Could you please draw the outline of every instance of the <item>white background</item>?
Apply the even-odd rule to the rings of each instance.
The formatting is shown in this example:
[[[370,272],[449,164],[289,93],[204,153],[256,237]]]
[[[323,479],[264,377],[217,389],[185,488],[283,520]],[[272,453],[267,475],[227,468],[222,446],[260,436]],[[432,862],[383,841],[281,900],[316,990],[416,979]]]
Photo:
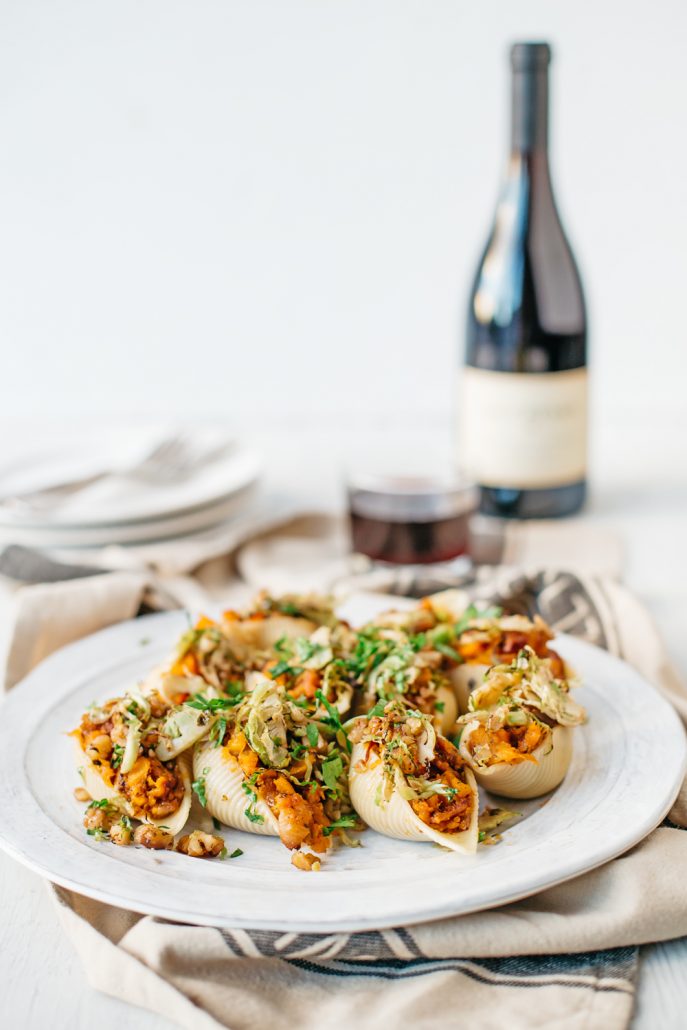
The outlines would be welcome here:
[[[651,480],[685,464],[687,343],[684,325],[687,127],[687,7],[678,0],[579,2],[424,0],[59,0],[5,0],[0,7],[0,338],[12,388],[3,390],[3,415],[224,418],[236,424],[397,424],[448,427],[467,291],[492,213],[508,137],[507,43],[519,37],[552,40],[552,165],[559,204],[587,286],[593,353],[593,458],[597,479],[619,470]]]

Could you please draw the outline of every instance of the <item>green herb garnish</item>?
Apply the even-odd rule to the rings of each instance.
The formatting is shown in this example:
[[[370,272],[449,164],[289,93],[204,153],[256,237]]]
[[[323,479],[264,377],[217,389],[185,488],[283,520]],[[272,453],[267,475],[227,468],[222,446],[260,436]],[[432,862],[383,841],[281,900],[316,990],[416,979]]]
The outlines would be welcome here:
[[[229,698],[205,698],[200,694],[194,695],[193,700],[184,702],[187,706],[197,710],[214,713],[218,711],[222,711],[236,706],[243,698],[245,692],[241,692],[241,696],[235,695]]]
[[[343,728],[338,710],[331,704],[321,691],[316,691],[316,698],[324,707],[328,714],[328,718],[326,717],[321,721],[323,721],[338,730]]]
[[[207,800],[206,795],[206,782],[205,778],[210,771],[210,767],[207,767],[202,770],[202,775],[192,783],[192,790],[197,796],[202,806],[206,807]]]
[[[322,768],[322,776],[325,784],[332,792],[337,793],[339,789],[337,780],[341,777],[343,771],[343,762],[339,754],[323,763]]]
[[[101,841],[109,838],[109,834],[101,828],[90,828],[86,830],[87,835],[94,837],[96,840]]]
[[[215,748],[221,745],[225,735],[227,727],[227,718],[221,717],[212,727],[209,734],[209,739],[212,741]]]
[[[323,829],[323,835],[328,836],[338,828],[350,828],[356,826],[357,822],[357,819],[355,815],[345,815],[335,820]]]
[[[258,799],[257,793],[251,784],[255,782],[256,774],[254,774],[250,781],[242,783],[242,790],[250,797],[250,802],[248,806],[244,811],[244,815],[254,824],[260,824],[264,823],[264,817],[259,813],[255,809]]]
[[[271,679],[275,679],[284,674],[297,674],[297,669],[290,665],[289,661],[283,660],[277,663],[274,667],[269,670],[269,675]]]

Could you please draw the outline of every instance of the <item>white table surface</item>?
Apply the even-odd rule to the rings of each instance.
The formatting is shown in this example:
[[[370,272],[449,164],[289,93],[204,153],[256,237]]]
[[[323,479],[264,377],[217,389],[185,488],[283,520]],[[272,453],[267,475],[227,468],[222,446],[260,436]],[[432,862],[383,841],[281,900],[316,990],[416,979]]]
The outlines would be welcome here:
[[[119,1030],[123,1024],[146,1030],[159,1030],[173,1026],[167,1020],[97,993],[86,982],[80,962],[60,928],[58,917],[42,880],[0,852],[0,984],[2,988],[2,1024],[8,1027],[71,1030],[95,1026],[100,1030]],[[687,591],[687,551],[684,538],[687,527],[687,482],[656,481],[641,488],[625,484],[616,477],[594,491],[585,516],[590,522],[616,529],[626,548],[626,581],[643,599],[658,621],[671,656],[683,675],[687,678]],[[643,948],[641,974],[633,1030],[676,1030],[687,1025],[687,938]],[[294,493],[293,481],[299,484],[297,495],[332,504],[338,492],[338,471],[327,461],[327,448],[304,434],[293,434],[277,451],[275,437],[269,439],[274,451],[267,470],[270,483]],[[303,478],[303,459],[307,456],[308,476]],[[294,481],[297,466],[301,474]]]

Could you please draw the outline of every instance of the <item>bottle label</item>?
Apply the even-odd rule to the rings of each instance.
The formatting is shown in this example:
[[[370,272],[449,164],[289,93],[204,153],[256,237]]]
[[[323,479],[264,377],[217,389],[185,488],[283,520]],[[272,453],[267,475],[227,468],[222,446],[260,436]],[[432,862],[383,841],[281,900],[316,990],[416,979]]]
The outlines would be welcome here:
[[[459,394],[458,422],[460,437],[459,459],[464,472],[482,486],[518,489],[542,489],[563,486],[585,478],[587,447],[587,370],[580,368],[561,372],[528,374],[495,372],[466,367],[462,371],[462,387]]]

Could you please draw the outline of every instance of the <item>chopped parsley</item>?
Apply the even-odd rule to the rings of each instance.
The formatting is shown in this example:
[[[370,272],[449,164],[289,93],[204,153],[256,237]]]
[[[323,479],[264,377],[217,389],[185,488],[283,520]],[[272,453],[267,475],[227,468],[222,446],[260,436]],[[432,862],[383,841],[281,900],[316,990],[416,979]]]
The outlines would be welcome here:
[[[118,744],[114,744],[111,760],[111,765],[113,769],[119,768],[122,762],[124,751],[124,747]]]
[[[325,761],[322,766],[322,776],[325,784],[332,792],[337,793],[339,789],[337,780],[341,777],[343,770],[343,763],[340,754]]]
[[[311,748],[316,748],[318,743],[319,737],[319,732],[315,724],[309,722],[306,728],[307,737]]]
[[[109,834],[101,828],[90,828],[86,830],[87,835],[94,837],[95,840],[101,841],[109,838]]]
[[[227,730],[227,721],[225,717],[221,717],[212,727],[209,734],[209,739],[213,741],[213,745],[215,748],[221,745]]]
[[[228,857],[232,859],[239,857],[245,853],[239,848],[235,848]],[[224,850],[226,854],[226,847]]]
[[[237,692],[228,698],[206,698],[199,694],[194,695],[193,699],[185,702],[187,706],[197,710],[213,713],[235,707],[245,696],[244,692]]]
[[[470,604],[459,620],[453,625],[453,630],[456,635],[459,635],[467,629],[471,621],[478,619],[495,619],[501,617],[503,610],[500,606],[490,606],[480,611],[474,604]]]
[[[209,767],[207,767],[202,770],[202,775],[192,783],[192,790],[197,796],[202,806],[206,807],[207,800],[206,793],[206,782],[205,778],[210,771]]]
[[[288,661],[284,660],[280,660],[274,667],[269,670],[269,675],[271,679],[275,679],[284,674],[295,674],[298,672],[297,668],[290,665]]]
[[[321,703],[328,713],[328,717],[325,717],[322,721],[333,727],[334,729],[339,730],[343,728],[342,725],[339,712],[328,700],[321,691],[316,691],[316,699]]]
[[[323,829],[323,835],[328,836],[338,828],[350,828],[355,827],[357,823],[357,819],[355,815],[351,814],[352,815],[345,815],[335,820]]]
[[[458,663],[462,663],[463,659],[459,652],[449,645],[448,644],[439,642],[434,645],[436,650],[443,655]]]
[[[242,782],[242,790],[247,794],[250,799],[249,806],[244,810],[244,814],[253,824],[264,824],[264,818],[261,814],[257,812],[255,807],[257,803],[258,799],[257,793],[253,785],[255,781],[255,773],[249,782]]]

